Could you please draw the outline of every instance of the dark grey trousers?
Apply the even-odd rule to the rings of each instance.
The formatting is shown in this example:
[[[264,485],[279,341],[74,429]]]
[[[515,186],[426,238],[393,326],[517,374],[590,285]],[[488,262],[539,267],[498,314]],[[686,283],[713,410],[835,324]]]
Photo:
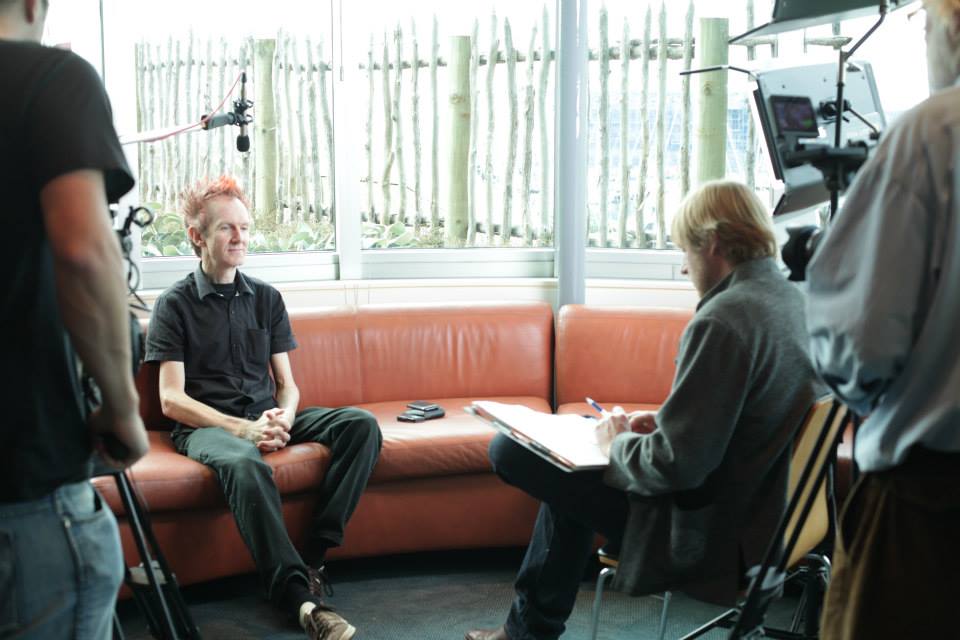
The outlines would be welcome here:
[[[542,502],[531,539],[515,582],[516,595],[505,625],[510,640],[554,640],[565,631],[565,623],[573,609],[582,577],[592,554],[595,532],[617,542],[621,541],[629,507],[626,493],[603,484],[603,471],[565,472],[502,435],[496,435],[490,444],[489,455],[495,471],[505,482],[523,490]]]
[[[253,443],[236,437],[219,427],[193,429],[180,426],[173,432],[173,441],[179,452],[214,469],[241,535],[252,555],[268,598],[277,603],[282,596],[287,582],[294,575],[307,579],[306,565],[292,543],[284,525],[279,492],[273,480],[273,472]],[[346,522],[353,512],[378,459],[382,438],[376,418],[366,410],[352,408],[332,409],[315,407],[298,412],[291,429],[291,439],[287,446],[307,442],[317,442],[331,449],[331,462],[319,491],[320,498],[308,534],[308,543],[326,548],[341,545]]]

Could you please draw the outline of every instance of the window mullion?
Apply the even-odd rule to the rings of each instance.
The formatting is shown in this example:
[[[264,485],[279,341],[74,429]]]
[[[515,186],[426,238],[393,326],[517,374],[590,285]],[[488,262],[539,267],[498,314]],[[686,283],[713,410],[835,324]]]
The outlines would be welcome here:
[[[586,189],[588,124],[587,93],[588,20],[587,16],[588,0],[558,0],[557,88],[555,174],[555,190],[556,268],[558,280],[559,305],[585,302],[586,225],[587,215]]]
[[[332,21],[331,40],[333,78],[332,87],[333,133],[335,149],[334,187],[336,195],[336,244],[339,261],[339,280],[356,280],[362,278],[361,231],[361,186],[357,178],[360,173],[360,162],[359,151],[363,146],[356,144],[362,130],[361,109],[355,108],[364,99],[359,86],[358,61],[353,53],[354,48],[344,46],[344,28],[355,19],[354,13],[344,9],[342,0],[330,0]]]

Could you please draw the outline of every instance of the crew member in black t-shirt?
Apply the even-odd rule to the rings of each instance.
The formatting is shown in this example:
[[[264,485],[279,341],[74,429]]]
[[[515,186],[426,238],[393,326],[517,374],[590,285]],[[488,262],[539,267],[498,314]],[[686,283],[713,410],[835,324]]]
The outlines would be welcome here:
[[[317,442],[331,449],[331,462],[320,488],[320,500],[307,535],[313,559],[320,561],[328,548],[342,544],[344,530],[378,458],[382,439],[376,419],[368,412],[354,408],[308,408],[298,411],[299,391],[294,381],[287,352],[297,347],[283,301],[276,288],[238,271],[246,256],[251,220],[246,197],[233,179],[224,176],[215,181],[201,180],[182,195],[185,227],[200,261],[195,271],[164,292],[156,301],[148,332],[146,360],[159,362],[160,397],[164,414],[177,422],[172,437],[178,451],[214,469],[241,534],[254,559],[268,597],[280,608],[295,615],[312,640],[345,640],[354,636],[355,628],[323,604],[321,596],[326,584],[325,572],[308,567],[294,547],[284,526],[279,492],[273,480],[271,467],[262,456],[299,442]]]
[[[0,256],[0,312],[5,328],[0,346],[0,405],[5,408],[0,430],[0,634],[44,639],[104,638],[109,635],[113,606],[122,576],[122,559],[116,520],[89,483],[93,447],[103,448],[99,436],[110,434],[128,451],[108,460],[120,469],[145,454],[148,443],[138,412],[138,398],[133,381],[124,270],[117,240],[111,228],[107,206],[134,185],[113,127],[111,110],[101,82],[92,67],[71,52],[39,45],[47,10],[47,0],[0,0],[0,196],[5,244]],[[80,403],[74,351],[103,393],[103,406],[86,420]]]

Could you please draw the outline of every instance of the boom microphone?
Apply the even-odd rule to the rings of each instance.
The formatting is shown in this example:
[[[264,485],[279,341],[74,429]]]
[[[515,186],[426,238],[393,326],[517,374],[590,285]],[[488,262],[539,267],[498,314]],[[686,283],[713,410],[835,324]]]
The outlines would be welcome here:
[[[201,126],[204,130],[214,129],[222,126],[238,124],[240,120],[235,112],[225,112],[227,113],[218,114],[210,117],[204,116]]]
[[[239,152],[248,152],[250,148],[250,140],[247,131],[247,118],[244,114],[240,114],[240,133],[236,140],[236,147]],[[246,96],[246,71],[241,72],[241,83],[240,104],[244,105],[245,111],[247,103]]]

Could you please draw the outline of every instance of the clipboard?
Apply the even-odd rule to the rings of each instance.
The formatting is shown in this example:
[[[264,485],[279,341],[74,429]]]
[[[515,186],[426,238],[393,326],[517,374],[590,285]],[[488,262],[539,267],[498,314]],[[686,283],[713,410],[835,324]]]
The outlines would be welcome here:
[[[609,465],[609,457],[599,449],[594,428],[596,420],[573,414],[549,414],[533,410],[525,406],[506,404],[489,401],[476,401],[471,405],[464,408],[466,412],[485,422],[528,450],[566,472],[602,469]]]

